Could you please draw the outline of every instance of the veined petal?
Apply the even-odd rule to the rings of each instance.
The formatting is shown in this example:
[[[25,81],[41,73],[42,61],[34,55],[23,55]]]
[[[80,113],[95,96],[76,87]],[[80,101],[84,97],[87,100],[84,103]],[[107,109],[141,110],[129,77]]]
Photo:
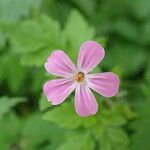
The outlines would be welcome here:
[[[83,71],[87,73],[89,72],[101,62],[104,57],[105,53],[105,52],[102,46],[97,43],[93,41],[88,41],[84,43],[83,43],[80,48],[80,52],[79,52],[77,65],[78,69]]]
[[[119,77],[115,74],[111,72],[106,72],[106,73],[90,74],[88,76],[89,80],[89,84],[90,88],[94,90],[100,94],[105,97],[110,97],[114,96],[118,93],[119,89],[119,83],[120,85]]]
[[[98,105],[94,96],[88,86],[87,86],[83,84],[79,84],[77,88],[76,87],[75,98],[75,108],[77,113],[81,116],[88,116],[96,114],[96,113],[98,109]]]
[[[45,69],[51,74],[62,77],[67,77],[72,74],[76,71],[76,67],[75,66],[70,59],[64,52],[60,50],[55,50],[57,51],[54,51],[48,59],[46,63],[45,64]]]
[[[52,102],[53,105],[57,105],[63,102],[71,93],[76,88],[76,84],[73,80],[65,78],[61,79],[58,79],[49,81],[46,83],[45,84],[43,88],[43,90],[48,99],[48,101]]]

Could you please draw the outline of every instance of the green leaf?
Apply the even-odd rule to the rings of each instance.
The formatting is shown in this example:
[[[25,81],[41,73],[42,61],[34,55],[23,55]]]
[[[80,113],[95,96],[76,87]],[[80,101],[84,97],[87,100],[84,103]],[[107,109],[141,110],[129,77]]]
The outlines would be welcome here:
[[[57,148],[59,144],[60,145],[64,140],[63,138],[64,132],[66,130],[59,129],[56,125],[50,124],[42,119],[41,115],[37,113],[30,115],[25,121],[23,126],[23,130],[21,134],[20,148],[24,150],[30,150],[28,149],[35,150],[53,150]]]
[[[11,25],[6,28],[4,23],[3,27],[5,31],[10,39],[12,45],[11,46],[11,50],[15,53],[21,54],[21,63],[26,66],[35,66],[39,67],[43,66],[44,62],[45,62],[54,48],[55,50],[57,46],[58,49],[61,49],[63,44],[60,32],[60,27],[58,23],[52,19],[46,16],[40,16],[39,19],[35,20],[29,20],[23,21],[18,25],[19,24],[15,25],[14,26],[12,31],[10,28]]]
[[[70,1],[66,3],[66,1],[58,1],[50,0],[46,0],[44,1],[43,2],[42,9],[44,13],[48,14],[60,22],[60,24],[63,24],[63,26],[66,21],[67,17],[70,12],[70,11],[71,10],[70,3],[73,3]]]
[[[31,7],[38,8],[40,6],[41,2],[41,0],[15,0],[11,1],[13,0],[0,0],[0,22],[14,22],[18,21],[22,17],[28,16],[30,12]]]
[[[20,91],[20,89],[24,80],[25,80],[26,70],[20,63],[20,59],[19,55],[15,55],[11,53],[8,52],[1,55],[0,60],[0,72],[1,72],[0,76],[0,80],[6,80],[7,83],[9,88],[11,89],[12,93],[18,93],[18,91],[22,93],[24,91]]]
[[[21,58],[21,63],[23,66],[32,67],[32,66],[36,67],[40,68],[38,67],[43,67],[43,64],[46,62],[52,51],[52,49],[43,49],[45,48],[42,49],[35,52],[27,53],[23,54]]]
[[[139,42],[145,45],[148,45],[150,41],[150,21],[148,20],[144,23],[143,24],[141,30],[141,32],[140,32],[143,38],[141,38],[140,37]]]
[[[95,7],[96,3],[96,1],[90,0],[86,1],[88,0],[81,0],[83,1],[77,0],[73,0],[74,2],[74,4],[75,2],[77,6],[83,11],[84,11],[85,14],[90,15],[94,12]]]
[[[58,48],[61,42],[59,41],[60,37],[60,28],[58,23],[52,19],[46,16],[42,16],[37,20],[27,20],[22,22],[18,25],[16,27],[10,34],[12,46],[12,48],[15,52],[22,53],[34,52],[41,51],[41,52],[45,49],[51,49],[55,47],[57,45]]]
[[[129,144],[129,140],[127,135],[123,129],[112,128],[108,128],[107,132],[109,135],[110,140],[115,143],[122,144],[127,144],[128,145]]]
[[[150,101],[148,100],[146,101],[142,101],[140,105],[138,105],[137,110],[138,115],[139,113],[139,117],[133,122],[131,127],[134,132],[133,137],[132,135],[133,140],[132,145],[132,150],[142,149],[147,150],[149,150],[150,148],[149,137],[150,139],[150,129],[149,131],[150,124],[149,117],[150,113],[149,109]]]
[[[11,108],[18,104],[18,103],[23,102],[26,100],[24,98],[16,97],[11,98],[7,97],[0,97],[0,116],[1,118],[4,114],[9,112]]]
[[[135,23],[128,21],[130,20],[124,19],[119,19],[121,20],[117,20],[114,26],[114,29],[116,33],[125,38],[128,40],[135,41],[138,39],[138,29],[136,25],[137,24],[133,24]]]
[[[39,94],[41,92],[43,85],[43,84],[45,81],[45,71],[44,67],[42,68],[38,68],[30,71],[32,71],[31,79],[32,77],[31,86],[31,88],[30,86],[32,93]]]
[[[110,141],[108,140],[107,136],[103,136],[103,138],[100,142],[100,146],[99,150],[112,150],[112,146]]]
[[[107,38],[103,37],[97,37],[93,39],[95,40],[94,41],[98,43],[104,47],[106,46],[107,42]]]
[[[149,77],[150,71],[150,60],[147,65],[147,68],[145,74],[145,80],[149,82],[150,84],[150,75]]]
[[[146,82],[142,84],[142,90],[144,95],[138,95],[140,96],[140,100],[136,106],[135,109],[138,115],[138,117],[132,123],[130,127],[133,132],[132,137],[133,142],[132,143],[132,150],[140,149],[149,150],[150,148],[149,137],[150,139],[150,129],[149,131],[150,123],[149,117],[150,115],[150,111],[149,107],[150,103],[150,96],[149,92],[150,86],[150,82],[148,82]],[[149,65],[147,65],[148,67],[146,73],[146,75],[149,71]],[[147,78],[145,79],[148,79],[147,81],[149,80],[149,77],[150,76],[146,76]]]
[[[150,91],[149,93],[150,85],[150,60],[147,65],[146,70],[144,76],[145,81],[142,85],[141,88],[144,95],[146,97],[149,99],[150,99]]]
[[[141,48],[137,46],[130,44],[124,43],[124,44],[121,42],[116,44],[106,51],[106,57],[104,61],[104,66],[111,68],[116,66],[120,68],[122,77],[124,77],[124,78],[132,76],[136,74],[140,71],[143,66],[144,68],[144,66],[146,59],[145,60],[146,55],[145,51]]]
[[[0,30],[0,48],[2,48],[5,46],[6,38],[6,37]],[[1,52],[1,49],[0,50]]]
[[[133,1],[129,1],[129,6],[131,9],[131,10],[135,16],[136,18],[141,19],[146,19],[144,18],[149,17],[150,13],[150,1],[148,0],[131,0]]]
[[[68,102],[61,104],[61,106],[57,106],[53,108],[53,109],[45,113],[43,117],[44,117],[45,120],[55,123],[61,127],[63,127],[71,129],[76,129],[80,127],[89,127],[96,123],[96,119],[95,116],[87,117],[84,118],[77,115],[74,110],[74,106],[70,103],[66,103]]]
[[[18,24],[1,24],[1,30],[10,38],[11,48],[12,52],[21,56],[20,59],[22,64],[26,66],[35,66],[39,67],[43,66],[44,62],[46,61],[53,49],[57,49],[55,48],[61,49],[63,44],[60,32],[60,26],[57,22],[50,18],[46,16],[38,16],[40,17],[36,20],[27,20],[23,21]]]
[[[41,94],[41,97],[39,101],[39,107],[40,111],[44,111],[51,107],[52,106],[50,102],[49,103],[45,95]]]
[[[19,136],[21,129],[22,131],[22,125],[21,127],[22,121],[22,120],[13,113],[12,112],[10,113],[5,115],[5,117],[1,118],[0,119],[0,134],[1,132],[0,137],[0,148],[4,150],[13,149],[15,146],[15,148],[19,148],[18,146],[19,142],[18,142],[20,138]],[[2,106],[1,103],[1,99],[0,102],[0,106]]]
[[[1,119],[0,117],[0,145],[3,150],[13,149],[14,148],[24,150],[52,150],[56,149],[59,145],[63,143],[64,139],[64,134],[65,130],[59,129],[56,125],[50,124],[47,122],[42,120],[42,119],[41,115],[36,112],[37,113],[31,114],[26,118],[21,119],[12,113],[10,113],[6,115]],[[39,131],[43,130],[42,131],[42,132]]]
[[[129,135],[128,137],[127,132],[123,127],[128,125],[128,121],[134,118],[133,112],[129,114],[129,110],[131,111],[130,107],[127,104],[123,103],[109,102],[105,104],[106,106],[104,107],[102,112],[98,114],[97,118],[98,122],[96,125],[92,126],[92,133],[93,133],[96,140],[99,144],[99,149],[106,150],[112,150],[116,149],[119,150],[119,148],[126,150],[129,148],[130,140]]]
[[[64,33],[64,37],[66,42],[65,41],[66,45],[66,49],[67,47],[66,51],[69,53],[74,61],[77,56],[77,54],[79,50],[79,48],[81,44],[82,43],[88,40],[90,40],[94,38],[95,32],[93,27],[89,26],[87,22],[84,18],[78,11],[74,10],[73,9],[69,16],[68,20],[65,27]]]
[[[126,131],[122,130],[124,129],[120,127],[116,128],[112,127],[110,123],[110,126],[106,126],[102,124],[102,121],[101,123],[95,126],[93,132],[96,139],[100,144],[99,149],[105,150],[109,150],[118,149],[118,150],[120,149],[116,147],[121,147],[122,145],[122,149],[126,150],[126,148],[128,148],[130,143],[129,138],[126,132]]]
[[[94,142],[90,134],[85,132],[86,133],[82,132],[84,133],[80,132],[82,133],[76,133],[72,134],[69,138],[68,136],[68,140],[61,145],[57,150],[71,150],[69,149],[76,150],[94,150],[95,144],[94,146]]]

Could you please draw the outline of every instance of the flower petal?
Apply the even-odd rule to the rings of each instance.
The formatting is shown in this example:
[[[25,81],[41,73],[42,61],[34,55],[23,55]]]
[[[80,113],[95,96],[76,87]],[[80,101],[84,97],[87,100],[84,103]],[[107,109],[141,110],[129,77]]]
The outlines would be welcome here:
[[[111,97],[117,94],[119,90],[119,83],[120,85],[119,77],[115,74],[111,72],[106,72],[106,73],[90,74],[88,76],[90,82],[89,83],[90,88],[94,90],[100,94],[105,97]]]
[[[57,51],[54,51],[48,59],[46,63],[45,64],[45,69],[51,74],[62,77],[67,77],[71,74],[76,71],[76,67],[75,66],[70,59],[64,52],[60,50],[55,50]]]
[[[76,89],[75,96],[75,108],[77,113],[81,116],[88,116],[96,114],[96,113],[98,109],[98,105],[94,96],[88,86],[81,84],[80,83]]]
[[[105,52],[102,46],[97,43],[93,41],[88,41],[86,42],[81,45],[79,54],[78,59],[78,64],[77,62],[78,69],[87,73],[89,72],[101,62],[104,57],[105,53]]]
[[[52,102],[53,105],[57,105],[63,102],[71,93],[75,88],[76,87],[76,83],[70,79],[64,78],[62,79],[58,79],[49,81],[46,83],[45,84],[43,88],[43,90],[48,99],[48,101]]]

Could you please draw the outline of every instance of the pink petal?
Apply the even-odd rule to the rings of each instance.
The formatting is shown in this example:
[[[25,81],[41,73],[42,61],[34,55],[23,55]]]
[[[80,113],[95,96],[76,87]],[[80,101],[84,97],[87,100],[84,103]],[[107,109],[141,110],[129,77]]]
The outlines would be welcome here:
[[[111,97],[117,94],[119,90],[119,83],[120,85],[119,77],[115,74],[111,72],[106,72],[108,73],[104,73],[92,74],[88,75],[90,83],[89,84],[90,88],[94,90],[100,94],[105,97]]]
[[[75,108],[77,113],[81,116],[88,116],[96,114],[96,113],[98,109],[98,105],[94,96],[88,86],[81,84],[80,83],[76,89],[75,96]]]
[[[76,87],[76,83],[70,79],[64,78],[62,79],[58,79],[49,81],[46,83],[45,84],[43,88],[44,92],[48,99],[48,101],[52,102],[53,105],[57,105],[63,102],[71,93],[75,88]]]
[[[48,59],[49,60],[45,63],[45,67],[47,71],[51,74],[62,77],[66,77],[70,75],[71,74],[76,71],[76,67],[75,66],[70,59],[64,52],[60,50],[55,50],[57,51],[54,51]]]
[[[105,53],[105,52],[102,46],[97,43],[93,41],[88,41],[86,42],[81,45],[79,54],[78,59],[78,64],[77,62],[78,69],[87,73],[89,72],[101,62],[104,57]]]

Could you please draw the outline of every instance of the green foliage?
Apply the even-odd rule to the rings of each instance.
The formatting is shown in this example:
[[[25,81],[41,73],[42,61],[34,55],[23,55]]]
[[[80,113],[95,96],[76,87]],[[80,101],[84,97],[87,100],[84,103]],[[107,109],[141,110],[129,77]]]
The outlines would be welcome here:
[[[41,0],[25,0],[27,1],[21,0],[0,0],[0,21],[3,22],[14,22],[18,21],[21,17],[24,17],[29,15],[30,10],[32,7],[37,8],[40,6]]]
[[[124,43],[119,43],[116,45],[112,46],[111,50],[108,51],[106,56],[106,60],[104,62],[105,66],[111,68],[116,66],[120,68],[121,72],[121,74],[123,77],[127,77],[132,76],[135,74],[139,73],[139,72],[142,68],[145,62],[146,54],[141,48],[134,45],[128,44],[128,45]]]
[[[130,4],[131,9],[135,16],[136,17],[139,19],[143,19],[147,17],[149,17],[150,13],[150,1],[148,0],[133,0]]]
[[[24,127],[22,132],[21,141],[20,145],[21,149],[25,150],[32,149],[37,149],[52,150],[57,148],[58,144],[62,143],[63,139],[63,130],[60,129],[53,125],[46,122],[41,119],[41,116],[36,114],[37,115],[30,116],[24,123]]]
[[[21,59],[17,57],[20,55],[13,55],[12,53],[8,53],[3,55],[0,57],[0,72],[1,72],[0,76],[0,80],[6,80],[7,83],[9,87],[13,93],[17,93],[21,86],[22,86],[24,79],[25,81],[25,76],[26,72],[25,68],[20,64],[19,59]],[[15,76],[14,74],[15,72]]]
[[[59,127],[66,127],[71,129],[75,129],[81,127],[87,127],[91,126],[91,125],[96,123],[96,119],[94,117],[90,117],[84,118],[77,116],[74,111],[73,105],[69,103],[65,103],[63,104],[59,107],[57,107],[55,108],[50,111],[49,111],[44,114],[44,119],[55,123],[59,125],[61,126]],[[56,117],[57,115],[57,119]]]
[[[10,36],[11,36],[12,43],[13,49],[14,50],[18,52],[25,52],[23,53],[34,52],[45,48],[49,48],[51,49],[55,47],[55,46],[60,44],[55,41],[59,41],[60,29],[59,24],[50,18],[46,16],[41,16],[39,19],[35,20],[27,20],[23,22],[20,23],[18,27],[18,24],[15,29],[12,32]]]
[[[123,126],[127,125],[127,121],[135,117],[135,114],[129,109],[128,105],[124,104],[116,104],[110,103],[109,105],[110,109],[107,109],[102,112],[102,115],[99,115],[99,123],[98,123],[94,126],[93,127],[93,132],[95,137],[98,142],[100,142],[100,146],[99,144],[100,149],[105,150],[111,150],[115,149],[120,150],[118,149],[128,150],[130,145],[130,141],[128,136]]]
[[[18,148],[16,144],[18,143],[19,135],[19,130],[21,130],[21,123],[18,117],[11,112],[11,114],[7,115],[4,117],[2,118],[4,119],[0,118],[0,143],[1,149],[6,150],[7,150],[14,147],[16,148],[16,147]]]
[[[68,136],[68,140],[61,145],[58,149],[59,150],[64,150],[68,149],[69,150],[69,149],[76,150],[90,150],[94,149],[95,145],[94,147],[94,142],[91,136],[89,135],[91,134],[86,133],[78,132],[80,133],[76,132],[78,133],[73,133]]]
[[[0,31],[0,48],[2,48],[4,47],[6,39],[6,38]],[[1,50],[2,49],[0,49],[0,50]]]
[[[16,97],[11,98],[4,96],[5,97],[0,97],[0,118],[6,113],[8,113],[11,109],[13,107],[17,104],[21,102],[24,102],[26,100],[24,98]]]
[[[85,41],[90,40],[92,40],[94,37],[95,31],[94,33],[94,28],[90,27],[86,21],[77,11],[73,10],[70,14],[67,21],[64,31],[64,35],[65,41],[67,45],[66,44],[67,49],[66,51],[70,54],[71,58],[75,61],[77,57],[77,54],[79,50],[80,45]]]
[[[135,133],[133,135],[133,143],[132,148],[133,150],[140,149],[149,150],[150,148],[149,137],[150,139],[150,131],[149,129],[150,125],[149,116],[150,114],[149,109],[150,101],[148,100],[146,101],[143,102],[145,103],[139,104],[141,105],[137,107],[137,111],[139,115],[136,121],[133,121],[135,122],[131,125],[133,126],[131,126]]]
[[[138,32],[138,27],[135,26],[137,25],[133,23],[129,20],[125,19],[121,19],[119,20],[118,18],[118,20],[114,26],[114,28],[115,32],[121,36],[122,36],[127,39],[130,40],[135,41],[137,40]]]
[[[77,11],[73,10],[68,18],[68,20],[66,24],[66,27],[64,33],[65,31],[65,35],[67,39],[67,41],[69,45],[72,50],[78,50],[80,45],[81,45],[81,43],[85,41],[90,40],[93,38],[94,34],[94,29],[88,25],[88,24],[83,17],[83,16],[80,15]]]
[[[137,105],[136,110],[137,111],[139,115],[137,119],[131,124],[131,128],[133,129],[134,133],[132,137],[133,139],[133,143],[132,148],[133,150],[140,149],[149,150],[150,148],[149,137],[150,139],[150,129],[149,131],[150,126],[150,122],[149,117],[150,113],[149,109],[150,101],[150,96],[149,92],[150,86],[150,75],[149,77],[150,70],[150,62],[147,66],[147,70],[145,74],[145,79],[146,83],[141,87],[142,91],[144,94],[144,96],[140,98],[143,100],[139,102],[139,105]]]
[[[149,20],[143,23],[143,28],[141,29],[141,33],[143,37],[144,38],[140,39],[140,42],[145,45],[149,45],[150,39],[150,21]]]
[[[25,119],[21,119],[16,116],[17,115],[12,114],[8,114],[2,119],[0,119],[0,133],[1,131],[0,138],[1,148],[4,150],[6,150],[14,148],[24,150],[49,150],[54,150],[55,148],[59,146],[57,145],[63,142],[63,137],[64,131],[53,125],[46,122],[42,120],[40,115],[38,114],[31,115],[31,116]]]
[[[97,115],[90,117],[83,118],[76,115],[74,111],[71,107],[73,107],[72,103],[68,102],[67,104],[67,102],[59,106],[55,107],[50,110],[46,110],[48,111],[44,113],[44,120],[47,120],[56,124],[66,129],[73,130],[73,133],[71,136],[67,137],[67,139],[65,143],[60,146],[60,150],[67,149],[71,148],[71,145],[76,149],[88,149],[87,144],[84,143],[88,141],[88,140],[94,144],[89,145],[93,147],[89,147],[90,150],[94,149],[95,145],[95,140],[99,143],[99,148],[103,150],[107,150],[108,149],[110,150],[117,149],[119,150],[120,148],[125,150],[129,149],[129,147],[130,143],[129,138],[123,126],[127,125],[129,120],[133,119],[136,115],[132,112],[127,104],[122,103],[118,104],[114,103],[109,103],[104,105],[105,107],[102,111],[102,112],[97,114]],[[94,140],[90,140],[92,136],[94,136]],[[73,146],[74,145],[78,145],[80,147]],[[46,109],[48,105],[46,105],[45,109]],[[82,139],[84,139],[85,140],[80,140],[81,137]],[[75,132],[77,132],[77,135],[74,133]],[[82,136],[80,136],[80,131]],[[87,136],[83,138],[82,135],[83,136]],[[108,108],[106,107],[108,104]]]
[[[39,107],[40,111],[44,111],[51,107],[51,103],[49,102],[48,101],[46,97],[46,95],[45,97],[42,93],[40,100],[39,101]]]

